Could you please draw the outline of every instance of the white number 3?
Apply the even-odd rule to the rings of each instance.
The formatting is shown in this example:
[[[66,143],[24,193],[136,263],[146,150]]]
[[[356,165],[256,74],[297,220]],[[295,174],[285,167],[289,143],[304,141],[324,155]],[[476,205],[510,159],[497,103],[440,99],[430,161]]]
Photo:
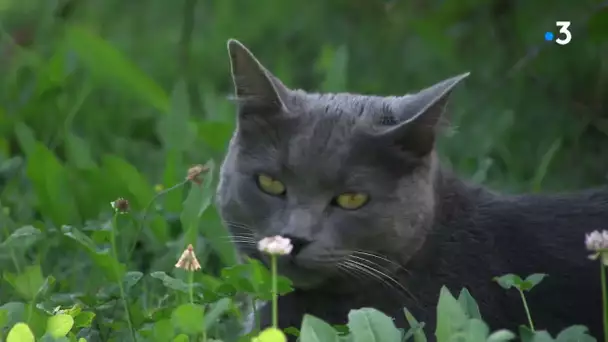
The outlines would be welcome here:
[[[560,28],[559,33],[565,36],[564,38],[558,37],[555,41],[557,44],[564,45],[568,44],[571,40],[572,39],[572,35],[568,28],[569,28],[571,23],[568,21],[558,21],[557,20],[556,25]]]

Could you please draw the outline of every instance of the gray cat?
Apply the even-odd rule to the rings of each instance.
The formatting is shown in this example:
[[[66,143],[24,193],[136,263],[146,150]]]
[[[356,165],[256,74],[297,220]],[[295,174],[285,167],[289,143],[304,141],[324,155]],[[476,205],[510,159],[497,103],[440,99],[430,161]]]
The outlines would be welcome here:
[[[238,107],[238,124],[222,167],[217,202],[220,213],[242,251],[250,256],[268,262],[256,249],[255,241],[267,236],[282,235],[290,238],[295,246],[292,253],[279,261],[279,272],[293,281],[295,291],[279,300],[280,327],[299,327],[304,314],[308,313],[334,324],[345,324],[350,309],[374,307],[394,317],[397,326],[406,327],[402,308],[407,307],[419,320],[424,321],[431,336],[435,325],[435,309],[440,288],[445,285],[455,293],[465,286],[478,301],[483,318],[493,329],[504,328],[516,330],[518,325],[527,323],[518,293],[501,289],[491,278],[508,273],[520,274],[545,273],[551,275],[529,295],[529,303],[537,329],[546,329],[553,333],[573,324],[587,325],[595,336],[600,336],[602,315],[597,263],[589,260],[584,245],[585,232],[608,227],[608,188],[561,195],[502,195],[460,179],[441,166],[434,148],[437,128],[450,93],[469,73],[463,74],[440,82],[415,94],[398,97],[369,96],[350,94],[313,94],[289,89],[260,64],[246,48],[235,40],[229,40],[228,47]],[[262,311],[263,326],[269,325],[270,309],[265,307]]]

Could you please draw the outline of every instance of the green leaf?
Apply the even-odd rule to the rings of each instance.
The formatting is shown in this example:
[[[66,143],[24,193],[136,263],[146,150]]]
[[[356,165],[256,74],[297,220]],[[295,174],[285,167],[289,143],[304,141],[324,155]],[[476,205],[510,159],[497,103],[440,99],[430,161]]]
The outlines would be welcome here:
[[[75,200],[71,191],[71,185],[67,178],[68,172],[54,154],[45,146],[36,141],[27,156],[27,175],[33,185],[38,201],[38,208],[43,215],[49,217],[56,226],[60,226],[64,224],[80,221]]]
[[[587,327],[580,325],[575,325],[567,328],[561,331],[557,336],[555,340],[557,342],[595,342],[596,340],[594,337],[590,336]]]
[[[25,268],[21,273],[16,275],[8,272],[4,272],[3,277],[24,300],[28,301],[33,301],[36,297],[40,289],[44,283],[44,279],[39,265],[33,265]]]
[[[373,308],[364,308],[356,310],[351,310],[348,315],[348,326],[354,342],[401,342],[401,333],[396,327],[392,319],[383,313]]]
[[[287,342],[285,334],[280,330],[279,329],[270,327],[271,328],[267,328],[261,332],[258,336],[253,338],[251,341],[254,342]],[[302,340],[303,342],[307,342],[307,340]],[[315,341],[317,340],[312,340]]]
[[[339,342],[339,337],[337,331],[333,327],[327,323],[311,315],[306,314],[303,319],[302,325],[300,331],[300,340],[303,342]]]
[[[64,337],[68,334],[74,325],[74,320],[71,315],[65,314],[58,314],[48,318],[46,332],[54,338]]]
[[[165,114],[169,108],[169,100],[167,95],[163,89],[154,81],[139,69],[135,64],[130,61],[119,51],[105,40],[92,32],[80,27],[72,26],[66,27],[66,41],[68,45],[77,55],[82,63],[97,80],[105,83],[114,88],[120,88],[123,93],[132,94],[146,102]]]
[[[220,321],[220,317],[231,309],[232,300],[228,298],[223,298],[215,303],[211,304],[205,315],[205,329],[208,331],[216,325]]]
[[[185,239],[189,242],[193,242],[197,240],[198,232],[198,226],[200,218],[210,205],[215,190],[213,186],[214,163],[211,159],[205,165],[209,170],[200,176],[203,181],[201,185],[191,182],[191,187],[187,197],[184,202],[182,212],[180,216],[181,223],[185,230]]]
[[[409,336],[413,336],[414,342],[426,342],[427,340],[425,333],[423,329],[424,327],[424,323],[419,323],[415,317],[404,307],[404,313],[407,321],[410,327],[403,339],[405,341],[409,340]]]
[[[486,339],[489,333],[489,329],[486,324],[482,321],[478,319],[469,319],[466,324],[463,332],[461,336],[465,338],[462,340],[469,342],[486,342]],[[458,332],[455,336],[459,336]]]
[[[187,335],[183,334],[179,334],[171,341],[174,342],[189,342],[189,337]]]
[[[174,328],[179,331],[186,334],[191,335],[202,333],[206,327],[203,325],[204,317],[204,308],[200,305],[199,305],[189,303],[178,306],[172,313],[171,318],[171,322]]]
[[[229,123],[218,121],[202,121],[197,123],[197,132],[200,139],[208,146],[216,152],[223,153],[226,149],[229,141],[232,136],[234,129],[234,125]]]
[[[66,139],[66,152],[69,163],[79,169],[93,169],[97,167],[97,165],[92,156],[88,140],[83,139],[76,135],[70,132],[68,132]]]
[[[601,8],[591,16],[587,25],[587,29],[589,33],[589,38],[597,44],[604,41],[608,40],[608,7],[602,5]]]
[[[520,286],[521,290],[528,291],[532,289],[542,281],[547,275],[548,274],[544,274],[538,273],[537,274],[533,274],[528,276],[522,283]]]
[[[129,271],[131,272],[127,272],[123,278],[123,282],[125,290],[125,291],[129,291],[128,290],[139,282],[143,276],[143,273],[136,271]]]
[[[170,320],[168,319],[163,319],[154,323],[153,332],[152,337],[153,335],[153,341],[157,342],[161,342],[170,341],[174,334],[174,330]]]
[[[0,244],[0,251],[6,250],[10,251],[23,253],[27,250],[42,238],[42,232],[36,228],[32,226],[25,226],[19,228],[12,232],[7,239]]]
[[[437,307],[437,325],[435,333],[438,341],[448,341],[452,335],[464,329],[468,319],[466,314],[462,308],[459,302],[455,299],[447,288],[444,285],[441,289]]]
[[[473,318],[477,319],[482,320],[481,314],[480,313],[479,308],[475,300],[471,295],[467,288],[463,288],[460,293],[458,300],[462,308],[469,318]]]
[[[63,226],[62,229],[64,235],[74,240],[82,247],[93,261],[104,273],[104,274],[110,281],[115,282],[122,281],[127,267],[124,264],[120,263],[112,257],[109,250],[105,250],[99,251],[93,240],[77,229],[70,226]]]
[[[158,279],[162,281],[164,286],[173,290],[179,291],[185,293],[189,293],[189,285],[183,281],[172,277],[163,272],[157,271],[159,272],[154,272],[149,275],[152,277]]]
[[[516,335],[510,331],[506,330],[499,330],[489,335],[488,339],[487,337],[487,342],[503,342],[510,341],[516,338]]]
[[[493,279],[495,281],[502,287],[505,289],[509,289],[512,287],[519,289],[523,281],[518,275],[512,274],[507,274],[500,276]]]
[[[8,334],[6,341],[9,342],[35,342],[35,338],[33,333],[27,324],[23,323],[16,323],[11,329]]]
[[[95,312],[83,311],[79,313],[74,317],[74,327],[77,328],[90,328],[95,317]]]
[[[0,332],[6,326],[9,321],[9,314],[8,310],[4,309],[0,309]]]

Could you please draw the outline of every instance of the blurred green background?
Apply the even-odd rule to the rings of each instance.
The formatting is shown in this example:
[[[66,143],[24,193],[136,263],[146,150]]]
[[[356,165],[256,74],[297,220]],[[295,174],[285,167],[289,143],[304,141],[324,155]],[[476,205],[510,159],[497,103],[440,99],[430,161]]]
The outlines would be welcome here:
[[[226,47],[227,38],[240,39],[274,73],[289,86],[313,91],[352,92],[397,95],[411,92],[458,73],[471,70],[471,76],[453,96],[449,118],[450,126],[439,144],[444,163],[469,178],[506,192],[571,190],[607,183],[608,167],[608,9],[596,0],[555,0],[551,2],[520,0],[289,0],[189,0],[169,1],[69,0],[65,1],[0,0],[0,190],[2,241],[16,229],[30,224],[46,234],[44,243],[34,239],[21,256],[0,247],[1,268],[13,271],[31,262],[40,261],[44,273],[56,276],[61,291],[98,291],[102,284],[90,280],[97,275],[94,265],[60,233],[63,225],[79,227],[100,244],[107,238],[107,223],[112,211],[108,203],[120,196],[128,198],[138,214],[154,196],[156,184],[167,188],[182,181],[189,166],[212,159],[219,165],[234,125],[235,109],[228,99],[232,91]],[[138,238],[136,258],[128,262],[130,269],[170,271],[185,243],[178,219],[185,191],[174,191],[157,201],[143,233]],[[220,266],[234,263],[234,250],[212,245],[201,253],[210,274]],[[543,41],[546,30],[557,34],[556,21],[571,21],[572,41],[565,46]],[[199,229],[201,237],[225,235],[214,209],[204,213]],[[136,240],[137,229],[124,230],[122,238],[128,244]],[[14,297],[0,282],[0,303]],[[141,294],[149,300],[160,296],[151,290]]]

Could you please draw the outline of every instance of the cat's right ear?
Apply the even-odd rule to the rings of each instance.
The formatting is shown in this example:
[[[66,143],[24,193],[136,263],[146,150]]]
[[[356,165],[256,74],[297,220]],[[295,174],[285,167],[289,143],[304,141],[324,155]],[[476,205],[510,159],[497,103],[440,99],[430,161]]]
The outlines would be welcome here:
[[[278,113],[285,108],[285,99],[289,90],[260,63],[250,51],[242,44],[238,40],[230,39],[227,43],[231,67],[231,73],[234,85],[236,99],[240,106],[242,115],[251,112],[258,112],[261,114],[270,115],[273,113]]]

